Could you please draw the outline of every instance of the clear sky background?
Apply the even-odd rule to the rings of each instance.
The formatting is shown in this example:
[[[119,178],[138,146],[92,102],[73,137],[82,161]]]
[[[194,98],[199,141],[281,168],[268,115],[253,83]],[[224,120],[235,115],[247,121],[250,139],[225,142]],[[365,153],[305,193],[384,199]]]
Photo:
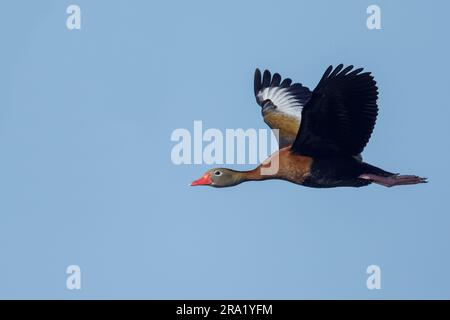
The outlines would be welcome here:
[[[170,1],[43,0],[37,1],[3,1],[0,17],[0,298],[153,298],[249,298],[292,299],[315,298],[450,298],[450,235],[449,188],[450,138],[448,16],[450,9],[449,1]],[[253,95],[253,74],[255,67],[268,68],[313,88],[328,65],[342,63],[365,67],[374,73],[380,90],[380,113],[375,131],[363,155],[366,161],[390,171],[427,176],[430,184],[390,188],[374,185],[363,188],[311,189],[280,181],[243,184],[233,189],[189,188],[188,183],[211,167],[204,165],[176,166],[170,161],[171,133],[175,128],[192,128],[194,120],[202,120],[205,128],[265,128]],[[66,7],[77,3],[82,9],[82,30],[70,32],[66,27]],[[66,290],[66,268],[73,263],[82,269],[82,290]],[[382,267],[381,291],[366,289],[366,268],[373,263]],[[372,3],[381,6],[382,30],[366,29],[366,7]]]

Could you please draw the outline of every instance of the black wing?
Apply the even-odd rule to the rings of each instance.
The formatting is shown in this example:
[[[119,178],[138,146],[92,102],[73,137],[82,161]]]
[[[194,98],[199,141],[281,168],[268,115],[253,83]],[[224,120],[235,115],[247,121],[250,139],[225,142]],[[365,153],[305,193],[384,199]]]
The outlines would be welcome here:
[[[301,126],[291,149],[295,153],[311,156],[319,157],[323,156],[328,157],[332,156],[357,155],[361,153],[369,140],[375,124],[378,112],[377,102],[378,94],[378,89],[372,75],[368,72],[361,73],[362,68],[353,70],[353,66],[349,66],[344,69],[342,64],[333,69],[331,65],[325,72],[307,104],[303,107]]]
[[[292,80],[288,78],[282,80],[280,74],[276,73],[272,74],[266,69],[261,77],[260,69],[256,69],[254,77],[254,92],[257,103],[262,107],[262,113],[264,120],[270,128],[279,130],[279,142],[280,148],[290,145],[294,142],[300,124],[302,108],[309,99],[311,94],[310,90],[306,87],[299,83],[292,84]]]

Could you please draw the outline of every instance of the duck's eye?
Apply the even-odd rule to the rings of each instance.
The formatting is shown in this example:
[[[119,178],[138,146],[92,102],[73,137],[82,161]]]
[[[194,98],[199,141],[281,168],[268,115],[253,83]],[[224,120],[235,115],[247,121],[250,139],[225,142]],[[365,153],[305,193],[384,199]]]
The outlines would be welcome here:
[[[221,176],[222,174],[222,172],[218,170],[216,170],[215,172],[214,170],[214,175],[217,176]]]

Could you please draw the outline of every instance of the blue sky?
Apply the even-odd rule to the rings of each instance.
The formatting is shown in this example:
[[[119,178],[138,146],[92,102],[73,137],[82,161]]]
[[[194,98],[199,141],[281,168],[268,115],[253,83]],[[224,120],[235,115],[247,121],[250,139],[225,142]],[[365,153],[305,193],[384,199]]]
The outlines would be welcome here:
[[[0,16],[2,46],[0,64],[0,298],[148,298],[152,299],[203,298],[258,298],[280,299],[331,298],[450,298],[449,170],[450,159],[448,118],[449,56],[447,17],[450,7],[447,1],[341,1],[59,1],[9,1],[3,4]],[[374,73],[380,90],[380,113],[373,136],[363,155],[366,161],[390,171],[427,176],[430,184],[387,189],[376,185],[358,189],[310,189],[280,181],[249,183],[227,189],[191,188],[186,185],[210,167],[205,165],[175,166],[171,161],[171,132],[177,128],[192,128],[194,120],[202,120],[205,128],[265,128],[253,95],[253,72],[256,67],[271,69],[313,88],[328,65],[342,63],[365,67]],[[66,27],[66,8],[72,3],[81,6],[82,30],[69,31]],[[82,269],[82,290],[66,289],[66,267],[75,263]],[[366,289],[366,266],[378,264],[382,271],[382,290]],[[366,7],[374,3],[381,7],[382,30],[366,29]]]

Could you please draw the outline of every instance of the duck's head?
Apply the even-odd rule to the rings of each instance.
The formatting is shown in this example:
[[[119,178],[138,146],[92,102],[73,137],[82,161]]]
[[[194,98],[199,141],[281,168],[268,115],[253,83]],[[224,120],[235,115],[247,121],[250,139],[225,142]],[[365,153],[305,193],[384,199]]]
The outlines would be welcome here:
[[[192,182],[190,186],[197,186],[204,185],[202,186],[221,187],[228,187],[236,185],[242,182],[242,176],[240,172],[229,169],[223,168],[214,168],[206,171],[202,177]]]

